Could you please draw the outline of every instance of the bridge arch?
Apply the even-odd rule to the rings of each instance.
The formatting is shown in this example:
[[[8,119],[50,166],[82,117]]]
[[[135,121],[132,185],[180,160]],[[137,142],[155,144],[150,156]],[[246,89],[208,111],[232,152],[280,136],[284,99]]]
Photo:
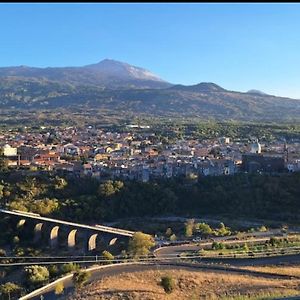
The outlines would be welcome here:
[[[41,238],[41,233],[43,225],[43,223],[37,223],[34,227],[34,241],[36,242],[40,240]]]
[[[117,242],[118,238],[114,238],[109,241],[109,246],[111,246],[115,244]]]
[[[92,234],[88,239],[88,251],[92,251],[92,250],[96,249],[96,245],[97,247],[96,243],[98,235],[97,232],[96,234]]]
[[[70,231],[68,235],[67,240],[68,248],[73,248],[75,246],[76,242],[76,237],[77,229],[74,229]]]
[[[53,226],[55,227],[51,228],[50,233],[50,244],[51,248],[53,248],[57,246],[58,242],[58,232],[60,227],[58,226]]]
[[[26,219],[20,219],[18,222],[16,227],[18,228],[22,228],[26,222]]]

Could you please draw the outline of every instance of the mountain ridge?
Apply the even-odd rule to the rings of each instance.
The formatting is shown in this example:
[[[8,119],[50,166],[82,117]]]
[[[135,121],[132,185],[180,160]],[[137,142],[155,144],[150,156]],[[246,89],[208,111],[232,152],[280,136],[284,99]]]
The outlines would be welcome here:
[[[247,92],[230,91],[212,82],[203,82],[193,85],[172,84],[164,81],[146,69],[129,65],[129,64],[107,59],[98,63],[82,67],[48,68],[41,69],[22,66],[0,68],[0,109],[50,109],[69,108],[100,109],[104,111],[116,111],[122,114],[130,113],[180,117],[191,116],[205,119],[210,118],[244,120],[300,120],[300,100],[292,99],[285,97],[278,97],[251,90]]]
[[[126,87],[137,88],[162,88],[171,86],[171,84],[149,71],[143,68],[138,67],[122,62],[110,59],[105,59],[95,64],[91,64],[77,67],[48,67],[44,68],[25,66],[0,67],[0,78],[11,76],[20,77],[45,79],[53,81],[58,81],[75,85],[87,85],[105,88],[122,88]]]

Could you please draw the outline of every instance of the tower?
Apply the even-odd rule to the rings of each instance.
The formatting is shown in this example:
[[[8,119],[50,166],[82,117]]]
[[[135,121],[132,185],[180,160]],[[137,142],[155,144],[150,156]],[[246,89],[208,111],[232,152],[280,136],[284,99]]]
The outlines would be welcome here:
[[[261,152],[261,146],[257,139],[251,144],[251,148],[250,152],[254,154],[260,154]]]

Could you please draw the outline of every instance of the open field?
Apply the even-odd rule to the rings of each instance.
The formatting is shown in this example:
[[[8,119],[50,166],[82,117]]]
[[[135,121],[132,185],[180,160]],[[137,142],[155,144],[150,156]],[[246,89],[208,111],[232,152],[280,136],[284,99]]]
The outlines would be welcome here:
[[[252,266],[240,267],[243,269],[248,270],[261,272],[265,272],[278,275],[286,275],[298,277],[300,278],[300,266],[298,265],[269,265],[267,266]]]
[[[94,299],[104,300],[109,299],[115,300],[122,299],[149,300],[172,299],[172,300],[191,299],[265,299],[271,296],[276,297],[290,295],[299,295],[300,291],[299,280],[271,279],[246,275],[240,275],[217,272],[203,271],[169,270],[167,271],[155,270],[148,271],[131,273],[132,274],[122,274],[112,277],[107,277],[89,284],[75,295],[70,296],[68,299],[75,299],[73,300],[85,299],[89,300]],[[163,288],[159,284],[161,277],[167,275],[171,276],[175,281],[175,290],[170,294],[166,294]]]

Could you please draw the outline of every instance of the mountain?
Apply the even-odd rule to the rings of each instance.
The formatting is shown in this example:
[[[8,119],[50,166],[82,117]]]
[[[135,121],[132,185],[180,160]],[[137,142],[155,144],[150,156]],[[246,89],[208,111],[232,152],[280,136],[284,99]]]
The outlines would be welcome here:
[[[249,94],[264,95],[269,95],[259,90],[252,89],[246,92]]]
[[[259,121],[300,121],[300,100],[273,96],[254,90],[245,93],[227,90],[214,83],[206,82],[188,86],[179,84],[173,85],[161,79],[149,71],[124,63],[112,60],[104,60],[99,63],[80,67],[52,68],[35,68],[23,66],[17,67],[0,68],[0,109],[56,109],[63,108],[74,109],[81,108],[85,110],[94,109],[113,112],[122,115],[129,113],[179,117],[196,117],[204,119],[213,118],[220,120],[232,119],[236,120]]]
[[[187,86],[183,85],[175,85],[169,88],[171,90],[183,91],[200,93],[205,92],[223,92],[226,90],[221,87],[213,83],[204,82],[194,85]]]
[[[82,67],[40,68],[29,67],[25,66],[0,68],[0,78],[11,77],[20,77],[28,79],[32,78],[40,80],[46,80],[69,84],[76,86],[83,85],[93,86],[103,88],[160,88],[172,86],[172,85],[145,69],[130,65],[126,63],[108,59],[106,59],[96,64],[87,65]]]

